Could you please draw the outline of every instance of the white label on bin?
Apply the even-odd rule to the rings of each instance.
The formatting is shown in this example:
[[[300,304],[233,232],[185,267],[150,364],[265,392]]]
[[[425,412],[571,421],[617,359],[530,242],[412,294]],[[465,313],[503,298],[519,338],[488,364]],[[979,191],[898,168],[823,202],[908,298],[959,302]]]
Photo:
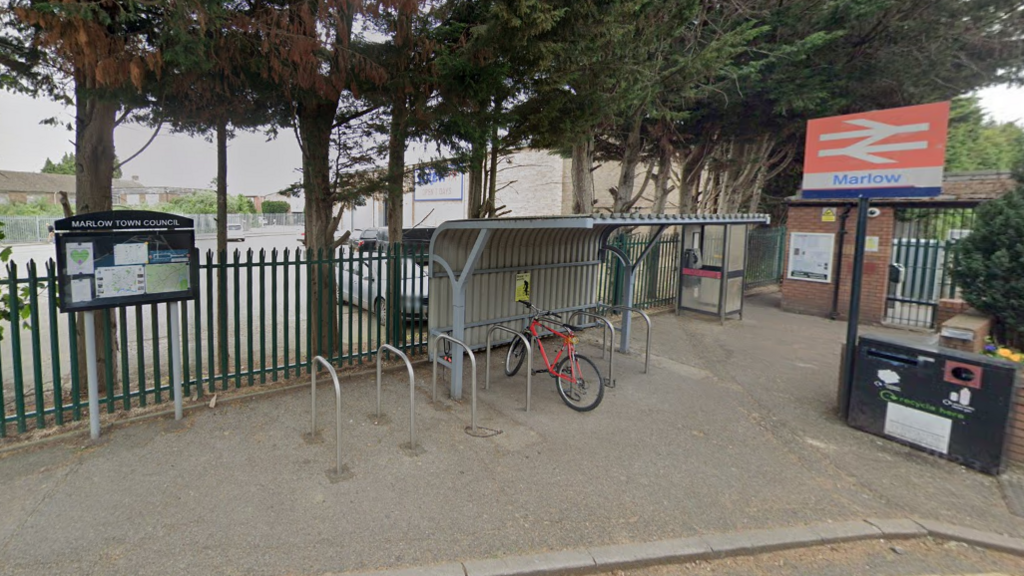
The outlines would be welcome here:
[[[948,419],[894,403],[888,402],[884,430],[885,434],[947,455],[951,431],[952,421]]]

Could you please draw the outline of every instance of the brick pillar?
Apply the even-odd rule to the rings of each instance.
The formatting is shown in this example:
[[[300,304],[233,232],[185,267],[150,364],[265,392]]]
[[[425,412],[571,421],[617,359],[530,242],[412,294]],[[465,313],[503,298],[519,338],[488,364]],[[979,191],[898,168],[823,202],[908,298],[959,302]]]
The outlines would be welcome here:
[[[843,255],[842,270],[833,271],[832,283],[826,283],[784,278],[781,289],[783,308],[794,312],[825,316],[831,311],[834,288],[837,277],[840,287],[837,310],[839,318],[846,318],[849,306],[857,216],[855,206],[847,219],[845,240],[842,247]],[[888,269],[892,256],[892,246],[895,227],[895,213],[892,207],[884,206],[879,208],[881,214],[868,220],[867,237],[877,237],[877,251],[865,253],[864,275],[862,281],[861,322],[879,325],[885,319],[886,293],[888,286]],[[821,222],[823,205],[806,205],[794,203],[788,206],[787,217],[787,240],[786,261],[784,271],[788,271],[788,260],[791,254],[790,240],[794,232],[825,233],[838,234],[840,224],[838,215],[846,208],[834,205],[837,216],[836,222]]]
[[[1014,397],[1014,403],[1012,409],[1011,419],[1012,423],[1009,435],[1008,446],[1007,451],[1008,455],[1008,459],[1012,462],[1020,464],[1024,463],[1024,370],[1019,375],[1017,388]]]
[[[941,328],[945,322],[969,309],[969,305],[964,300],[958,299],[940,299],[938,305],[936,313],[936,320],[935,324],[937,328]]]

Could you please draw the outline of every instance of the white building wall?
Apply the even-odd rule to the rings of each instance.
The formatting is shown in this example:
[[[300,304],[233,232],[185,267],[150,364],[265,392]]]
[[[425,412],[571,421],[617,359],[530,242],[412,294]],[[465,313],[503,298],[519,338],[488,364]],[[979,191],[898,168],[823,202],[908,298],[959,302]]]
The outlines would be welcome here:
[[[523,150],[501,160],[498,165],[497,192],[497,206],[505,205],[505,210],[510,210],[509,217],[558,215],[563,213],[563,159],[556,154],[547,151]]]

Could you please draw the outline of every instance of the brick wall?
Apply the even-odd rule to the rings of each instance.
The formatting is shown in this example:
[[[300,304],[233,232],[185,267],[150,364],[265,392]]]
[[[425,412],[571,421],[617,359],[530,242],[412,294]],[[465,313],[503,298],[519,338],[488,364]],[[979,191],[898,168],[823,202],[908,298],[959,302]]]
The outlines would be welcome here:
[[[970,307],[964,300],[958,299],[940,299],[936,311],[936,320],[935,325],[941,327],[950,319],[966,311]]]
[[[866,252],[861,302],[861,321],[871,323],[881,323],[885,316],[885,301],[888,284],[888,267],[891,260],[894,229],[894,210],[890,207],[880,207],[881,215],[868,220],[867,236],[878,236],[878,252]],[[832,283],[825,283],[785,278],[782,284],[782,304],[784,309],[799,313],[818,315],[829,315],[837,274],[833,273]],[[793,204],[788,207],[787,232],[786,271],[791,250],[790,242],[791,234],[795,232],[838,234],[840,225],[839,215],[846,208],[835,206],[837,217],[835,222],[822,222],[822,205],[805,205]],[[838,311],[840,317],[845,318],[848,311],[857,215],[854,207],[847,220],[842,267],[838,274],[839,290]]]
[[[1012,462],[1019,464],[1024,464],[1024,370],[1019,375],[1018,385],[1015,394],[1014,404],[1011,417],[1012,421],[1007,448],[1008,454],[1008,459]]]

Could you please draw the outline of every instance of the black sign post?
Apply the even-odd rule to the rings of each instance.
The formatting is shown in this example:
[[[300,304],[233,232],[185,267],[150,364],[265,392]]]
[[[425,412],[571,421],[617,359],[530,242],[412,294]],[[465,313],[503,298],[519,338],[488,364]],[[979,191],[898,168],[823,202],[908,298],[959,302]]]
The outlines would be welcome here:
[[[55,221],[58,283],[60,291],[59,305],[62,312],[84,312],[86,356],[91,439],[100,438],[94,311],[131,305],[168,303],[171,318],[169,327],[171,371],[176,420],[182,417],[180,332],[178,302],[197,298],[199,285],[198,252],[195,246],[194,225],[191,219],[171,214],[146,211],[96,212]]]
[[[854,377],[859,322],[860,306],[864,259],[866,244],[867,222],[870,199],[862,195],[858,200],[858,216],[855,237],[855,245],[848,316],[846,344],[844,351],[844,371],[842,375],[839,412],[844,421],[848,417],[850,395]],[[843,253],[843,248],[840,244],[839,253]]]

